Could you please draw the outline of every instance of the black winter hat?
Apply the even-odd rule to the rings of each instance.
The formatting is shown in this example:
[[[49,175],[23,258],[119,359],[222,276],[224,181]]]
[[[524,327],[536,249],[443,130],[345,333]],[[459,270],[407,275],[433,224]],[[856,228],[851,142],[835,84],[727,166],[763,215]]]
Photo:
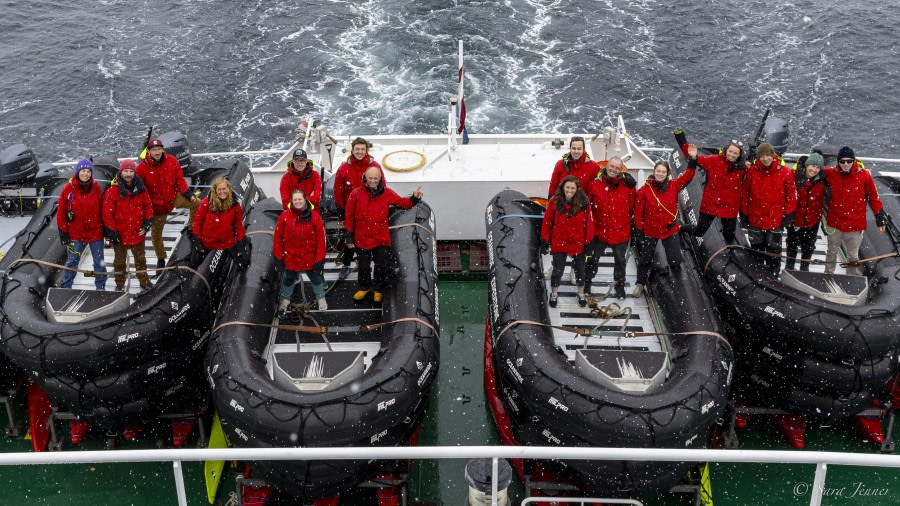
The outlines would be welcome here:
[[[837,159],[839,160],[847,158],[855,159],[855,155],[854,150],[849,147],[845,146],[838,151]]]

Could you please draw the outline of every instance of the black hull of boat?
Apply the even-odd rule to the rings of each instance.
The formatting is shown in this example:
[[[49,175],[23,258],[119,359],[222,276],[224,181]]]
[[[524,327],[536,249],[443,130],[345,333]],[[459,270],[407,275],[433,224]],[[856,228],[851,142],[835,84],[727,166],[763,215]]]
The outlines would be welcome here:
[[[0,266],[5,271],[0,288],[0,345],[4,354],[45,390],[53,403],[98,426],[111,430],[142,423],[154,416],[200,405],[205,397],[205,383],[198,374],[216,308],[231,269],[231,257],[224,252],[211,252],[193,272],[181,269],[162,272],[151,290],[138,296],[126,310],[76,323],[54,323],[45,316],[45,296],[61,274],[59,269],[32,263],[13,263],[19,259],[36,259],[61,264],[65,263],[66,251],[59,241],[55,223],[56,201],[52,200],[43,205],[21,233]],[[199,173],[194,183],[208,185],[215,177],[224,176],[233,181],[234,189],[247,208],[264,195],[256,187],[248,167],[236,161],[226,161]],[[187,266],[190,255],[190,239],[182,232],[167,266]],[[61,184],[52,193],[59,196]]]
[[[206,369],[225,434],[232,446],[254,448],[315,447],[368,447],[408,445],[427,409],[429,391],[439,367],[439,339],[432,329],[416,320],[382,326],[381,348],[362,377],[348,384],[323,391],[302,391],[277,385],[270,376],[263,359],[270,334],[269,327],[229,326],[215,331],[206,359]],[[390,322],[404,318],[417,318],[438,329],[437,286],[433,214],[422,202],[411,210],[394,212],[391,216],[393,247],[400,265],[399,278],[384,294],[383,321]],[[372,477],[375,472],[393,468],[396,463],[381,461],[348,461],[316,462],[260,461],[250,465],[278,490],[303,501],[334,495]],[[268,326],[275,318],[280,282],[272,254],[272,235],[252,234],[253,254],[249,268],[238,273],[221,306],[216,325],[236,321]],[[260,202],[251,214],[249,232],[273,230],[282,208],[277,201]],[[321,337],[300,333],[321,343]],[[339,323],[345,327],[355,324],[349,321]]]
[[[733,357],[730,346],[722,339],[708,335],[693,334],[671,337],[673,367],[667,380],[656,392],[644,395],[615,391],[578,374],[562,352],[555,347],[550,328],[525,324],[512,326],[500,337],[499,333],[512,322],[526,320],[549,324],[546,291],[539,254],[539,219],[513,218],[498,220],[503,215],[533,215],[542,213],[521,193],[505,190],[493,199],[486,212],[490,300],[488,336],[493,346],[494,380],[516,437],[521,444],[568,447],[627,447],[694,448],[706,446],[710,427],[723,415],[730,385]],[[586,493],[608,497],[653,495],[670,489],[692,463],[640,462],[563,461],[554,463]],[[722,327],[705,293],[701,290],[692,262],[687,259],[680,272],[652,276],[648,286],[668,332],[708,331],[722,333]],[[656,264],[661,264],[661,250],[657,252]]]
[[[750,250],[722,250],[726,245],[716,221],[702,238],[690,238],[688,242],[698,265],[704,268],[703,279],[731,328],[740,356],[738,371],[740,393],[755,405],[775,407],[814,418],[826,420],[845,418],[868,408],[873,398],[885,395],[885,385],[900,367],[900,258],[894,257],[867,264],[861,270],[869,280],[868,300],[862,306],[851,306],[828,302],[787,286],[765,269]],[[860,250],[860,259],[896,252],[900,239],[900,231],[891,223],[887,234],[878,233],[873,217],[868,210],[869,219]],[[680,195],[680,206],[686,221],[696,222],[698,205],[702,195],[704,176],[699,174]],[[880,194],[896,194],[900,188],[896,181],[873,174]],[[900,216],[900,200],[886,195],[882,200],[888,217]],[[681,173],[683,157],[679,155],[672,160],[673,171]]]

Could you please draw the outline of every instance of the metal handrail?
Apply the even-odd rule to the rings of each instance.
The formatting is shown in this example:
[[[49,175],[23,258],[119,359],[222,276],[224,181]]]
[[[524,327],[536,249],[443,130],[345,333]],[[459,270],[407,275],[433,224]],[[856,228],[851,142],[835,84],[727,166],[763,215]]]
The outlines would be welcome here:
[[[900,455],[887,455],[831,452],[748,450],[674,449],[640,448],[577,448],[502,446],[419,446],[415,447],[340,448],[204,449],[170,449],[22,453],[0,453],[0,465],[66,464],[81,463],[144,462],[172,462],[179,504],[186,505],[181,462],[187,461],[227,460],[277,460],[460,459],[482,458],[545,459],[699,462],[817,464],[810,505],[818,506],[821,502],[827,465],[839,465],[900,468]],[[497,473],[493,473],[492,497],[497,498]]]

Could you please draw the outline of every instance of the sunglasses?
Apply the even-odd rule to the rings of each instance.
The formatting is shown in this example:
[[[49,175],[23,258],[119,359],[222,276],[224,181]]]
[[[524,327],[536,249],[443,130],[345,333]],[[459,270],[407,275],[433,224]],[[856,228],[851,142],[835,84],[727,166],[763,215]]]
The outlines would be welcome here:
[[[842,159],[838,161],[841,164],[852,164],[854,161],[854,159]]]
[[[732,139],[731,142],[731,144],[737,145],[737,146],[742,148],[743,147],[743,143],[740,141]]]

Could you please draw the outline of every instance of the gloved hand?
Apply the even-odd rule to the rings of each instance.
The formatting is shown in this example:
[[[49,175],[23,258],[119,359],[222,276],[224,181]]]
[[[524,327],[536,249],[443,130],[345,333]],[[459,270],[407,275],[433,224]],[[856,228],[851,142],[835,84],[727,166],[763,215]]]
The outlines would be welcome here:
[[[631,174],[627,172],[626,171],[623,175],[624,183],[627,188],[634,188],[637,186],[637,182]]]
[[[152,219],[148,219],[143,222],[139,231],[139,235],[145,236],[151,229],[152,227],[153,221]]]
[[[888,218],[884,210],[880,210],[875,216],[876,221],[876,225],[879,227],[883,227],[887,226],[888,222]]]
[[[645,237],[645,235],[641,229],[635,228],[634,227],[632,234],[632,238],[635,243],[644,241]]]
[[[345,242],[348,246],[349,247],[354,247],[355,243],[354,236],[354,234],[348,230],[345,230],[344,234],[345,238]]]
[[[285,268],[284,260],[280,258],[275,258],[275,266],[277,271],[280,272],[284,272]]]
[[[749,226],[749,216],[746,215],[742,213],[739,216],[739,220],[741,228],[748,228]]]
[[[183,195],[188,201],[192,201],[195,197],[194,193],[193,193],[190,189],[183,193]]]
[[[118,231],[110,229],[111,228],[104,227],[104,237],[114,244],[117,244],[121,242],[121,237]]]
[[[321,260],[323,261],[316,262],[313,267],[313,272],[321,274],[324,274],[325,260]]]
[[[540,247],[540,252],[543,256],[544,255],[548,254],[550,251],[550,244],[545,241],[541,238]]]
[[[790,213],[786,215],[785,215],[782,220],[781,225],[782,228],[785,228],[791,225],[793,221],[795,213]]]
[[[188,231],[192,248],[198,252],[202,252],[204,249],[202,239],[191,231]]]
[[[68,233],[61,230],[59,231],[60,241],[63,246],[69,246],[71,242],[70,237]]]

